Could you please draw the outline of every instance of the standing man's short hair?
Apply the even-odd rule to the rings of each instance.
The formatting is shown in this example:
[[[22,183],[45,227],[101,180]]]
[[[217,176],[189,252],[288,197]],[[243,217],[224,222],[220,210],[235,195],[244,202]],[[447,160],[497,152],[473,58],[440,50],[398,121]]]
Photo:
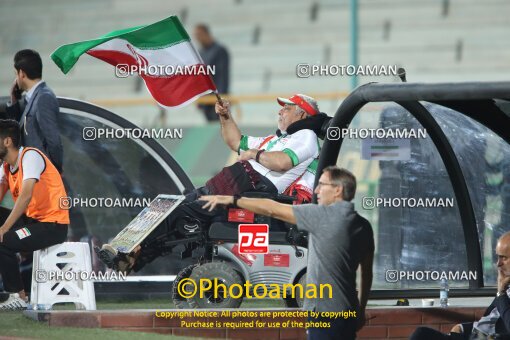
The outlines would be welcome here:
[[[10,119],[0,119],[0,138],[4,139],[8,137],[10,137],[14,146],[14,147],[18,148],[20,145],[20,140],[21,136],[19,123],[17,121]]]
[[[25,49],[17,52],[14,57],[14,66],[17,71],[22,70],[24,71],[28,78],[32,80],[42,78],[42,61],[40,56],[38,52],[34,50],[29,49]]]
[[[210,31],[209,26],[203,23],[200,23],[195,26],[196,29],[199,29],[208,34],[210,34]]]
[[[343,190],[342,191],[342,199],[346,201],[350,201],[354,198],[356,190],[356,179],[354,175],[349,171],[345,169],[341,168],[337,166],[327,166],[323,171],[323,173],[328,173],[330,177],[332,183],[342,186]]]

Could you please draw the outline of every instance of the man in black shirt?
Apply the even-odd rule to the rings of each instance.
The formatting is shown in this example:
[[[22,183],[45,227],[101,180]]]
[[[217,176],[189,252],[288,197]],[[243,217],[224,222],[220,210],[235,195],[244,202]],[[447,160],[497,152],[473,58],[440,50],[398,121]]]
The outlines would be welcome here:
[[[206,65],[214,66],[215,70],[212,77],[217,89],[220,94],[228,94],[229,90],[229,54],[225,47],[217,43],[212,36],[208,27],[203,24],[198,24],[195,28],[194,36],[200,45],[200,49],[199,52],[203,60]],[[208,121],[217,121],[219,118],[215,111],[215,107],[214,103],[209,105],[199,105],[200,109],[204,112],[205,116]]]

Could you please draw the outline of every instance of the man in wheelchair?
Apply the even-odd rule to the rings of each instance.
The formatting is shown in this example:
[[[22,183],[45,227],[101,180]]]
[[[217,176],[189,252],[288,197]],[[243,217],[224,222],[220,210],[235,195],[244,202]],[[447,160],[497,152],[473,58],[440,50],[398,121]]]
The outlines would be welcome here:
[[[213,221],[225,220],[226,211],[221,209],[211,212],[202,209],[203,202],[197,200],[202,195],[238,195],[248,192],[266,193],[271,198],[275,198],[280,194],[293,196],[296,202],[303,203],[311,200],[314,174],[320,149],[318,134],[324,135],[324,127],[330,118],[325,114],[320,112],[316,101],[309,96],[297,94],[289,98],[277,98],[278,103],[282,106],[278,113],[278,129],[274,135],[263,137],[255,137],[242,135],[237,125],[233,120],[228,102],[216,103],[216,111],[220,118],[222,138],[228,146],[239,154],[238,161],[232,165],[224,168],[216,175],[206,182],[205,186],[198,188],[187,194],[185,200],[157,227],[145,239],[131,254],[120,253],[106,243],[98,253],[100,258],[108,267],[128,273],[132,270],[138,271],[146,264],[167,252],[173,247],[185,241],[189,244],[199,234],[208,228]],[[186,252],[193,251],[186,245]]]

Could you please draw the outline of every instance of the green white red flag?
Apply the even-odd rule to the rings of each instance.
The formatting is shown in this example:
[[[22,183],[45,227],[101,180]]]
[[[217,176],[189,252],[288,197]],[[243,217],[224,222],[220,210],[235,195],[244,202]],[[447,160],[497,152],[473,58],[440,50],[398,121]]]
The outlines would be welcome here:
[[[83,54],[88,54],[115,66],[115,72],[118,77],[125,77],[133,73],[138,73],[143,79],[149,91],[153,97],[160,105],[170,108],[177,108],[187,105],[203,95],[217,91],[211,77],[214,71],[214,67],[204,65],[203,61],[191,43],[189,36],[176,16],[172,16],[153,24],[114,31],[95,39],[64,45],[54,51],[51,57],[64,74],[68,73]]]

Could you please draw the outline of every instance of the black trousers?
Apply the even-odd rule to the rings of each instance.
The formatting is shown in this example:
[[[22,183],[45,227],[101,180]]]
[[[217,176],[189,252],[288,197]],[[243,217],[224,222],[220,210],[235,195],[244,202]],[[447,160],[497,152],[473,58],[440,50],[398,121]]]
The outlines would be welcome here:
[[[17,255],[18,252],[30,252],[41,249],[64,242],[67,237],[68,226],[63,224],[42,222],[26,217],[28,216],[23,215],[15,223],[8,232],[3,235],[3,242],[0,243],[0,270],[5,292],[14,293],[23,290],[23,287]],[[3,224],[12,210],[0,207],[0,222]]]
[[[458,340],[469,339],[469,335],[467,334],[456,333],[446,334],[440,332],[434,329],[426,327],[418,327],[411,335],[409,339],[412,340]]]
[[[320,322],[325,323],[329,323],[329,327],[312,327],[307,329],[307,340],[352,340],[356,339],[356,334],[357,318],[349,318],[345,319],[341,318],[336,318],[338,319],[319,317],[315,318],[309,317],[307,321],[316,323]]]

